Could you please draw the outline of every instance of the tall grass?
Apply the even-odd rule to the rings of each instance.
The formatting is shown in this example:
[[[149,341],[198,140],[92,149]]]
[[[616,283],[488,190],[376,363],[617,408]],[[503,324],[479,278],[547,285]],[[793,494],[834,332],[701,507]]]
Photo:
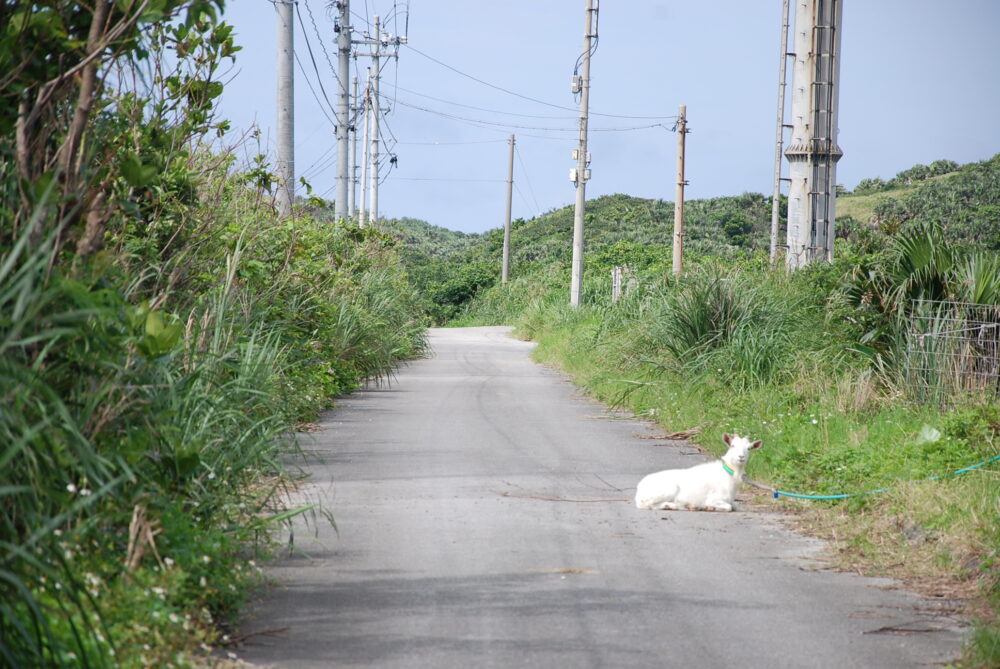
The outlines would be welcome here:
[[[104,315],[101,304],[77,304],[76,285],[45,280],[53,256],[51,240],[33,248],[26,233],[0,263],[0,389],[0,440],[3,444],[0,466],[0,656],[6,666],[43,666],[81,660],[80,666],[102,665],[105,655],[89,653],[89,644],[101,631],[102,621],[81,614],[94,604],[81,578],[72,568],[63,545],[84,534],[93,509],[106,496],[117,491],[132,472],[115,458],[108,458],[93,447],[86,433],[96,408],[93,402],[78,403],[63,396],[58,348],[88,328],[88,322]],[[67,620],[69,634],[62,633],[52,621]],[[60,598],[47,597],[39,589],[60,592]]]
[[[0,665],[14,667],[195,666],[220,636],[218,624],[233,615],[258,577],[246,559],[269,548],[268,529],[299,511],[284,508],[282,492],[293,482],[283,468],[281,453],[296,449],[290,424],[310,417],[368,377],[386,377],[399,360],[419,354],[424,344],[424,323],[417,302],[394,263],[391,239],[303,218],[295,228],[227,220],[225,232],[158,270],[172,275],[173,292],[128,258],[111,271],[93,264],[71,268],[45,244],[38,245],[26,230],[0,259],[0,577]],[[298,242],[277,261],[270,251],[291,234]]]

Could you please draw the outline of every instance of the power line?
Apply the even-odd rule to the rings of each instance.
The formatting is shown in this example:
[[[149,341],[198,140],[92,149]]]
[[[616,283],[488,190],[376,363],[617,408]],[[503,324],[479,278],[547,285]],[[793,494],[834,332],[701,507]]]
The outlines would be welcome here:
[[[419,50],[408,43],[404,45],[416,53],[460,75],[486,86],[513,96],[550,107],[567,111],[577,112],[577,109],[566,107],[518,93],[483,80],[462,71]],[[591,115],[615,118],[643,120],[671,119],[675,116],[638,116],[598,113],[590,111]]]
[[[554,120],[572,120],[577,117],[560,116],[540,115],[525,114],[484,108],[439,98],[422,93],[397,86],[398,90],[414,95],[451,105],[475,110],[504,115],[521,117]]]
[[[530,192],[535,203],[535,210],[538,211],[538,203],[530,179],[528,178],[527,169],[522,158],[519,149],[515,143],[515,152],[522,170],[521,172],[527,183]]]
[[[527,199],[524,194],[519,187],[515,181],[514,187],[523,202],[526,209],[532,210],[531,203]],[[539,208],[536,200],[534,211],[540,213]]]
[[[320,173],[326,170],[330,165],[332,160],[336,159],[335,150],[335,145],[331,144],[311,165],[302,171],[302,175],[306,177]]]
[[[312,85],[308,75],[298,56],[297,52],[293,51],[293,55],[313,96],[317,103],[321,111],[330,123],[335,125],[335,123],[323,106],[323,104]],[[332,105],[326,96],[325,91],[323,91],[326,102],[332,112]]]
[[[308,0],[304,0],[308,15],[309,14],[312,25],[325,57],[327,63],[334,78],[338,83],[338,85],[343,85],[340,81],[336,70],[333,65],[331,58],[324,41],[320,33],[309,4]],[[307,38],[307,46],[309,46],[308,37]],[[300,24],[301,22],[301,14],[300,16]],[[305,35],[305,31],[303,28],[303,32]]]
[[[436,141],[414,142],[396,142],[400,145],[406,146],[411,145],[443,146],[458,145],[468,145],[506,142],[508,140],[500,139],[495,139],[493,140],[481,140],[459,141]]]
[[[331,111],[335,108],[330,101],[322,83],[322,76],[319,72],[308,35],[303,28],[302,32],[313,67],[317,77],[319,87],[327,104]],[[309,87],[319,104],[319,100],[298,57],[297,52],[295,52],[295,58],[301,69]],[[303,21],[298,7],[298,3],[294,3],[296,14],[298,15],[300,26]],[[328,120],[333,121],[328,115]],[[325,109],[323,114],[326,115]],[[322,103],[320,105],[322,109]]]
[[[578,128],[568,127],[547,127],[522,125],[460,116],[437,110],[427,108],[397,99],[396,104],[451,119],[480,125],[493,126],[511,129],[522,129],[552,132],[578,132]],[[645,125],[617,128],[591,128],[590,132],[620,132],[640,130],[658,127],[667,128],[663,123],[654,123]],[[670,117],[655,117],[659,118],[672,118]]]
[[[506,180],[502,179],[486,179],[464,178],[430,177],[396,177],[393,179],[400,181],[421,181],[444,182],[463,182],[486,183],[506,183]]]

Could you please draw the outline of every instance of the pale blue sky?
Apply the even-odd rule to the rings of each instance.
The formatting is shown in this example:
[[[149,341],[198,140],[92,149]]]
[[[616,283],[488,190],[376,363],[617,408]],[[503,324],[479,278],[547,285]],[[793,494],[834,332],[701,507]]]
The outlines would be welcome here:
[[[569,82],[582,47],[583,0],[395,0],[351,0],[355,30],[364,30],[375,13],[388,18],[388,31],[401,34],[408,28],[408,43],[383,70],[382,94],[398,100],[387,116],[385,135],[398,162],[380,188],[380,215],[394,217],[410,216],[456,230],[479,232],[503,225],[508,134],[517,135],[513,216],[527,218],[574,202],[574,187],[567,177],[576,140],[576,104]],[[720,0],[709,2],[603,0],[600,4],[598,48],[592,60],[591,112],[634,117],[676,116],[679,103],[688,107],[687,198],[691,199],[772,190],[781,0]],[[947,159],[962,163],[986,159],[1000,151],[1000,2],[993,0],[846,0],[843,21],[839,142],[846,154],[838,166],[838,181],[851,189],[864,177],[888,178],[915,164]],[[587,186],[588,199],[613,192],[673,201],[677,135],[661,127],[621,130],[662,122],[669,130],[674,121],[591,116],[592,179]],[[274,155],[275,15],[270,0],[230,0],[226,15],[243,47],[222,100],[221,113],[239,130],[259,123],[264,150]],[[320,195],[333,198],[335,157],[333,129],[296,65],[296,164]],[[325,0],[297,0],[305,25],[296,25],[296,52],[319,93],[306,42],[308,36],[326,92],[334,103],[337,85],[322,49],[335,58],[335,36]],[[488,83],[567,109],[563,110],[504,93],[460,75],[426,56]],[[360,59],[357,68],[363,73],[368,59]]]

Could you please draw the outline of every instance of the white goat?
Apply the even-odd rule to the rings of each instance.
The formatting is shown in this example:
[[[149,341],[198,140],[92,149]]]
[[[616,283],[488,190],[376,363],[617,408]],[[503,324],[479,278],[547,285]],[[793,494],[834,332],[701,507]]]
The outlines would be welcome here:
[[[726,434],[722,438],[728,449],[721,459],[683,469],[666,470],[647,475],[638,484],[635,501],[639,509],[674,510],[682,509],[732,511],[735,495],[742,479],[751,450],[760,448],[761,441],[750,442],[748,438]]]

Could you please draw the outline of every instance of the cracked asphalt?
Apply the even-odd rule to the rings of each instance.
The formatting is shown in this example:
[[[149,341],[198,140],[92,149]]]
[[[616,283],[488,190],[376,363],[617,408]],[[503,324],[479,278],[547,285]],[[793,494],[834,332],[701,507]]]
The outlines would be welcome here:
[[[728,513],[639,511],[631,501],[636,483],[647,472],[704,461],[692,446],[640,438],[654,434],[650,423],[616,414],[580,394],[560,373],[529,361],[532,344],[509,338],[507,328],[432,329],[430,356],[402,367],[391,383],[354,393],[322,418],[320,431],[302,438],[311,479],[302,496],[323,502],[336,518],[337,529],[323,523],[295,529],[297,552],[267,567],[272,584],[253,604],[239,632],[246,637],[237,652],[241,659],[257,666],[293,668],[334,667],[673,667],[906,668],[944,663],[958,656],[963,631],[959,622],[937,614],[933,603],[879,580],[822,569],[822,543],[785,530],[776,513],[755,507]]]

